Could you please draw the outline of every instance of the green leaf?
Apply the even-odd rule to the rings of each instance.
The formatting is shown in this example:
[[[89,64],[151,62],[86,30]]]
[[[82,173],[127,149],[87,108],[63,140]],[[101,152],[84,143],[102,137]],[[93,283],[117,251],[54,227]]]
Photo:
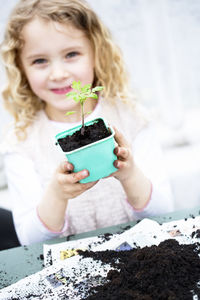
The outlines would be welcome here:
[[[102,86],[98,86],[91,89],[92,84],[85,84],[82,88],[81,84],[80,79],[78,82],[74,81],[73,80],[72,87],[74,91],[72,91],[66,94],[66,97],[69,98],[73,99],[76,102],[80,102],[81,106],[82,116],[82,121],[83,127],[82,127],[84,130],[84,116],[85,114],[83,113],[84,109],[83,110],[85,100],[89,98],[96,99],[98,99],[96,92],[103,90],[105,88]],[[74,112],[76,111],[70,111],[65,114],[66,116],[69,115],[76,113]],[[92,112],[87,112],[87,114],[90,114]]]
[[[67,99],[68,98],[74,98],[72,97],[76,96],[77,93],[72,91],[66,94]]]
[[[86,92],[90,91],[91,87],[91,84],[87,84],[85,85],[81,88],[81,92]]]
[[[73,80],[72,87],[72,88],[78,90],[79,92],[81,88],[81,84],[80,79],[78,82],[74,81]]]
[[[65,114],[66,116],[71,115],[77,112],[74,111],[70,111]]]
[[[80,92],[79,97],[81,100],[86,100],[88,97],[88,95],[84,93],[85,94],[81,93]]]
[[[74,101],[78,103],[81,99],[80,95],[78,95],[76,94],[73,98]]]
[[[100,91],[104,89],[105,88],[101,86],[97,86],[91,90],[93,91],[91,92],[95,92]]]
[[[91,93],[87,96],[94,99],[98,99],[98,97],[95,93]]]

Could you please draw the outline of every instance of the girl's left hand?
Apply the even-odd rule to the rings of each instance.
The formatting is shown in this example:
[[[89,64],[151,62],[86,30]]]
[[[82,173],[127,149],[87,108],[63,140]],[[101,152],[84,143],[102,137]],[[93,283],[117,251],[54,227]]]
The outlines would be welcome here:
[[[127,196],[128,202],[136,209],[143,209],[150,199],[152,190],[152,186],[150,181],[136,165],[132,154],[131,147],[126,140],[122,134],[114,127],[115,133],[115,139],[118,144],[114,151],[117,156],[117,160],[113,162],[115,166],[118,170],[110,175],[119,180]]]
[[[114,162],[114,166],[119,170],[115,172],[112,175],[122,183],[127,180],[131,178],[134,172],[134,159],[133,159],[131,147],[126,140],[122,134],[114,127],[115,133],[115,139],[118,145],[114,150],[114,152],[117,156],[117,160],[115,161]]]

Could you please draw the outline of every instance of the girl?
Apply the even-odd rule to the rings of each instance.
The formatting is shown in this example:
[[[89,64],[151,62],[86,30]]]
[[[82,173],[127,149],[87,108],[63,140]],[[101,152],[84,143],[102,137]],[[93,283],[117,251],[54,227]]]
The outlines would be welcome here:
[[[12,210],[17,234],[21,244],[28,244],[45,240],[61,235],[69,235],[126,222],[149,216],[161,214],[173,210],[173,205],[168,182],[163,170],[160,149],[157,143],[153,129],[134,104],[128,88],[128,78],[124,66],[120,50],[114,43],[108,30],[102,23],[86,2],[79,0],[20,0],[12,12],[6,29],[5,36],[1,49],[9,83],[3,93],[5,105],[8,110],[14,117],[14,127],[7,136],[1,148],[5,158],[5,165],[8,183],[12,198]],[[57,133],[80,123],[79,113],[65,117],[66,111],[80,110],[79,105],[72,100],[66,100],[66,95],[71,89],[71,83],[80,80],[82,84],[91,83],[95,86],[100,85],[105,87],[99,101],[92,99],[87,100],[85,110],[93,112],[87,117],[88,121],[98,116],[104,116],[110,124],[115,126],[116,132],[115,138],[118,145],[115,149],[117,159],[114,163],[118,170],[110,176],[97,182],[83,184],[78,181],[88,176],[88,171],[73,172],[73,166],[65,160],[63,154],[59,152],[54,143],[54,138]]]

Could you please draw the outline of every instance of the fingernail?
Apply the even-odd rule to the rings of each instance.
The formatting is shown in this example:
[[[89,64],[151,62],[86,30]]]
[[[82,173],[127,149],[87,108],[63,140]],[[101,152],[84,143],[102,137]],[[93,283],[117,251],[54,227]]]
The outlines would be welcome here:
[[[114,161],[114,166],[117,168],[119,164],[118,163],[117,161]]]
[[[68,171],[72,171],[73,170],[73,166],[70,164],[68,163],[70,162],[66,162],[66,167]]]
[[[82,173],[83,176],[88,176],[88,171],[87,170],[83,170]]]

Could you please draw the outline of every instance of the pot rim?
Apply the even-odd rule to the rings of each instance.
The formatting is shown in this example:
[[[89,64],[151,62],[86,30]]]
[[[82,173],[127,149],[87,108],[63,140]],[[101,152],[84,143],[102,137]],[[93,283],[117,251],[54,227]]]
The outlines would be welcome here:
[[[64,152],[58,142],[58,135],[59,135],[75,128],[78,130],[81,128],[81,125],[78,125],[69,129],[65,131],[63,131],[59,133],[55,136],[57,142],[61,149],[64,154],[69,154],[77,152],[79,152],[79,151],[90,147],[103,142],[114,137],[115,133],[114,128],[113,130],[112,126],[108,125],[104,118],[100,117],[98,117],[96,118],[85,123],[85,124],[90,123],[93,121],[100,119],[102,119],[104,123],[107,128],[107,129],[111,131],[111,135],[109,136],[92,143],[89,144],[78,148],[70,151]],[[67,134],[66,135],[67,137]]]

